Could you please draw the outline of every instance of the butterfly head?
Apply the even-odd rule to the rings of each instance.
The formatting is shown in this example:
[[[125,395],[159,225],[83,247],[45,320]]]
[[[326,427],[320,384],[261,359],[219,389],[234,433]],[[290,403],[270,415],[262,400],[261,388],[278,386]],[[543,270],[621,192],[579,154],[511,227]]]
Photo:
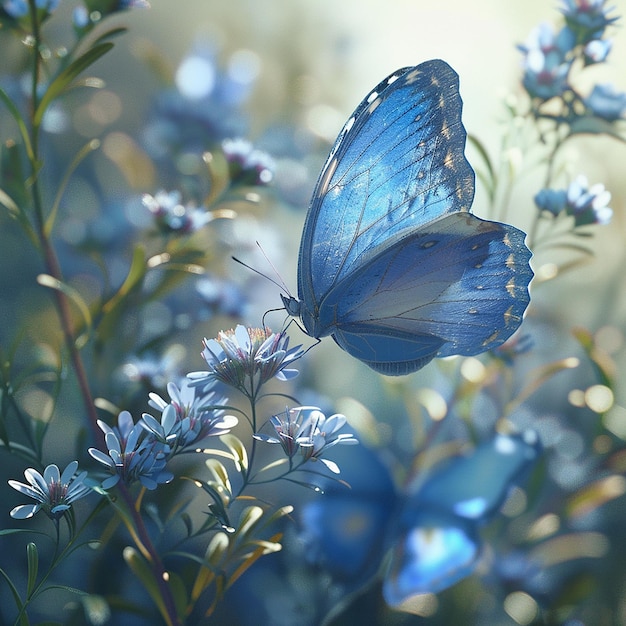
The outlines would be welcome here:
[[[318,339],[326,333],[321,332],[318,316],[308,308],[304,302],[292,296],[286,296],[281,294],[281,298],[285,309],[290,316],[300,318],[307,334],[311,337]]]

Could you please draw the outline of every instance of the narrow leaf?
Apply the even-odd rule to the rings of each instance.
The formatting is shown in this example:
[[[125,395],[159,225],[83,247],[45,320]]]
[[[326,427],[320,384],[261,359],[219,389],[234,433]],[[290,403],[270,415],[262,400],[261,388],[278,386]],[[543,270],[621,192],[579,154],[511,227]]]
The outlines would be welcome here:
[[[66,187],[72,175],[78,166],[84,159],[89,154],[100,147],[100,141],[96,139],[92,139],[78,152],[67,169],[60,183],[49,215],[44,226],[45,233],[49,236],[53,228],[60,204],[62,198],[65,192]]]
[[[246,473],[248,469],[248,457],[246,449],[244,445],[240,439],[234,435],[230,434],[225,434],[220,436],[220,440],[227,446],[232,453],[237,471]]]
[[[21,599],[18,591],[15,585],[7,573],[0,567],[0,574],[5,580],[13,596],[14,601],[17,609],[19,610],[20,614],[19,622],[20,626],[29,626],[29,621],[27,615],[23,613],[24,609],[24,605]]]
[[[16,122],[26,150],[29,161],[34,162],[35,159],[27,126],[19,110],[5,91],[0,86],[0,98],[3,102]]]
[[[140,581],[154,602],[162,616],[169,622],[167,618],[167,610],[158,585],[148,564],[138,551],[128,545],[123,551],[123,556],[125,561],[135,575]]]
[[[259,541],[259,547],[242,563],[238,567],[229,578],[227,582],[227,588],[234,584],[238,578],[258,560],[262,555],[280,550],[282,547],[279,542],[282,538],[282,533],[279,532],[270,538],[271,543],[263,542],[263,546]],[[269,550],[266,548],[271,545],[272,546],[278,546],[278,548],[274,548]]]
[[[37,580],[38,570],[38,552],[36,544],[30,541],[27,545],[27,559],[28,567],[27,590],[27,597],[30,598],[35,588]]]
[[[92,323],[91,313],[88,306],[78,291],[69,285],[47,274],[41,274],[37,276],[37,281],[40,285],[54,289],[59,291],[69,298],[77,307],[82,315],[85,326],[89,329],[91,329]]]
[[[133,256],[128,274],[124,282],[114,296],[103,305],[103,311],[107,314],[113,311],[130,292],[135,288],[145,275],[146,267],[144,250],[142,246],[136,246],[133,252]]]
[[[101,57],[113,48],[113,44],[109,42],[98,44],[91,48],[62,71],[49,85],[36,110],[33,120],[34,126],[39,126],[48,107],[57,97],[63,93],[71,82],[86,69],[94,63]]]

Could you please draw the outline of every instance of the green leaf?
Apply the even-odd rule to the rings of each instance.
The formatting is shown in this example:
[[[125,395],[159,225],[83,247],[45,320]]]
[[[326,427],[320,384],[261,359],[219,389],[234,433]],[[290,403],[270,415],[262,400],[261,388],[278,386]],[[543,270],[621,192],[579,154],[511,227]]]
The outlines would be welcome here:
[[[257,475],[283,465],[287,464],[289,460],[288,458],[280,458],[266,465],[259,469]]]
[[[30,623],[28,617],[24,611],[25,606],[20,597],[18,590],[9,576],[1,567],[0,570],[0,574],[5,580],[10,589],[13,596],[16,607],[19,611],[19,621],[15,621],[15,626],[29,626]]]
[[[85,325],[90,333],[92,325],[91,313],[88,306],[78,291],[69,285],[47,274],[41,274],[37,276],[37,281],[40,285],[54,289],[59,291],[69,298],[77,307],[81,314]]]
[[[117,323],[123,311],[123,306],[127,298],[141,286],[147,270],[145,255],[145,251],[142,245],[136,245],[133,251],[133,256],[127,276],[124,282],[113,296],[108,301],[103,304],[102,309],[103,316],[99,322],[97,330],[99,341],[105,341],[117,332]]]
[[[234,435],[230,434],[224,434],[219,437],[221,441],[225,444],[232,453],[235,466],[238,472],[243,473],[247,473],[248,467],[248,457],[246,449],[244,445],[240,439]]]
[[[239,525],[235,534],[237,535],[244,536],[252,533],[259,523],[259,521],[263,518],[264,512],[262,508],[256,505],[254,506],[247,507],[242,511],[239,522]]]
[[[579,116],[570,123],[570,135],[579,134],[607,134],[614,138],[624,142],[626,140],[618,131],[614,123],[595,116]]]
[[[77,167],[84,159],[89,154],[100,147],[100,141],[96,139],[92,139],[78,152],[67,169],[59,185],[50,213],[47,218],[43,229],[48,237],[51,233],[58,213],[59,206],[67,185],[72,175]]]
[[[493,201],[494,195],[494,191],[496,187],[497,181],[496,173],[488,153],[482,142],[475,136],[471,134],[468,134],[467,139],[470,144],[474,146],[486,167],[487,167],[487,174],[482,174],[481,179],[487,190],[490,200]]]
[[[167,611],[160,589],[148,564],[138,551],[128,545],[123,551],[123,557],[125,561],[135,575],[140,581],[154,602],[162,616],[167,617]]]
[[[213,476],[220,492],[224,491],[229,497],[232,493],[232,487],[230,482],[228,473],[224,465],[216,459],[206,459],[205,464]]]
[[[98,43],[64,69],[50,84],[47,89],[38,106],[33,119],[33,123],[36,127],[40,126],[44,115],[49,105],[60,95],[65,91],[72,81],[80,75],[85,70],[113,48],[113,43]]]
[[[94,45],[102,42],[108,39],[111,39],[122,35],[126,33],[128,29],[124,27],[117,27],[109,30],[105,32],[98,36],[99,37],[93,41]]]
[[[171,572],[169,574],[168,585],[170,588],[178,617],[181,618],[184,616],[188,601],[188,595],[185,583],[180,576]]]
[[[4,90],[0,87],[0,98],[3,102],[16,122],[26,149],[27,155],[30,162],[33,163],[35,160],[34,154],[27,126],[19,110],[15,105],[12,100]]]
[[[30,541],[27,545],[27,559],[28,567],[27,590],[27,597],[31,598],[37,582],[38,568],[38,552],[36,544]]]

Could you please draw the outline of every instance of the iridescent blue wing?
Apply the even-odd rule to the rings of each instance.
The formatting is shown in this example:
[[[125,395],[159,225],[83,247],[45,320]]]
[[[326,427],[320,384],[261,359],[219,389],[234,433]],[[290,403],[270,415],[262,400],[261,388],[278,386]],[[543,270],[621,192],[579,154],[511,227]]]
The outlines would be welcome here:
[[[462,123],[457,74],[445,63],[437,60],[397,71],[380,84],[361,103],[340,134],[320,175],[306,221],[300,250],[298,284],[300,301],[283,299],[290,314],[300,314],[307,332],[316,338],[331,334],[343,349],[382,373],[397,375],[414,372],[436,356],[477,354],[504,342],[518,326],[529,300],[527,286],[532,276],[523,233],[507,225],[479,220],[468,213],[474,195],[474,174],[464,155],[466,133]]]
[[[454,584],[472,572],[480,551],[478,528],[493,516],[502,505],[512,485],[538,457],[539,449],[536,433],[529,431],[520,436],[496,435],[493,440],[483,443],[469,456],[455,458],[442,468],[435,469],[432,475],[407,502],[398,523],[397,540],[383,588],[386,601],[391,605],[399,605],[414,595],[442,590]]]
[[[396,504],[397,495],[389,472],[374,452],[363,445],[336,448],[335,458],[341,467],[341,476],[350,486],[333,481],[323,485],[324,493],[318,495],[300,510],[301,536],[308,560],[331,574],[335,584],[339,584],[346,593],[359,589],[376,575],[379,569],[388,539],[387,532]]]
[[[464,212],[447,215],[386,246],[383,250],[364,258],[362,265],[323,298],[319,310],[319,324],[331,329],[332,336],[343,349],[381,373],[394,375],[410,373],[421,367],[433,358],[455,354],[473,355],[502,344],[519,326],[529,299],[527,287],[532,275],[529,265],[530,253],[524,244],[524,233],[508,225],[483,220]]]
[[[444,61],[432,60],[415,67],[402,68],[382,81],[359,105],[342,130],[320,174],[305,223],[301,245],[299,267],[299,296],[306,305],[316,305],[340,281],[363,265],[363,257],[398,234],[411,231],[445,214],[455,211],[469,211],[474,195],[474,174],[464,155],[466,133],[461,121],[461,101],[458,89],[458,76]]]

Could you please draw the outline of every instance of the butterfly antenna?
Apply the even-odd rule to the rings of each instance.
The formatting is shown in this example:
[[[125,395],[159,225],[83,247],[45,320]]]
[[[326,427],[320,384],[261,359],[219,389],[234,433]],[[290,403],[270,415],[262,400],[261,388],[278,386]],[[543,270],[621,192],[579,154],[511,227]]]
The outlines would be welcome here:
[[[256,243],[265,259],[274,272],[278,280],[272,278],[234,256],[230,257],[236,262],[273,283],[291,297],[291,293],[274,265],[266,254],[258,241]]]
[[[280,283],[273,281],[278,286],[282,289],[291,297],[289,290],[282,277],[264,250],[260,243],[256,240],[256,245],[257,245],[261,253],[270,267],[271,267],[278,279]]]

